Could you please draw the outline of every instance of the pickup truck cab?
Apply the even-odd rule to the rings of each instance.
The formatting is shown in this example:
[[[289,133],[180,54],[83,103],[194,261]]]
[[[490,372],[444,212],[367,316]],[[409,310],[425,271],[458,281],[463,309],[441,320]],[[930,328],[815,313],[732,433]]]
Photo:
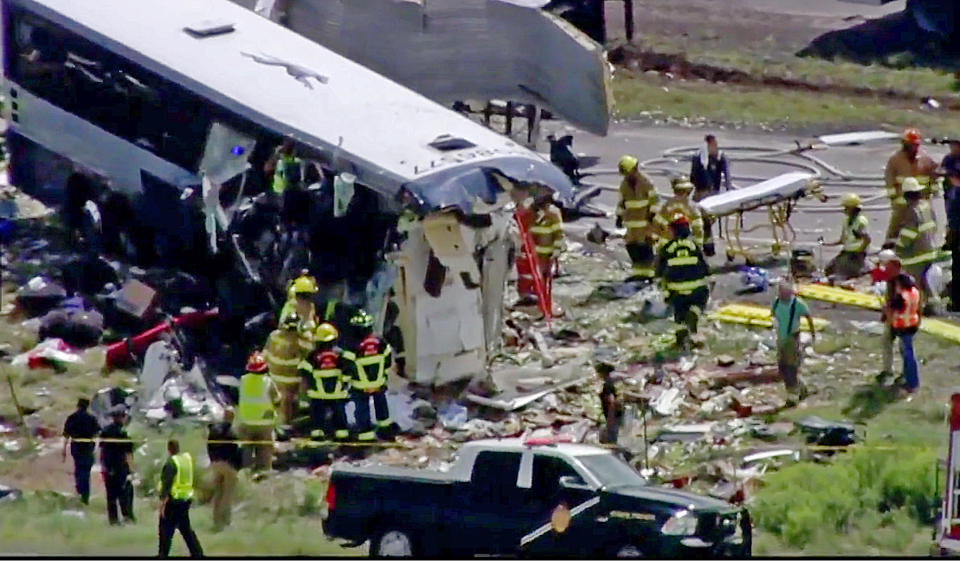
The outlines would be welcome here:
[[[423,556],[518,555],[566,557],[745,557],[751,554],[751,530],[748,512],[722,501],[677,490],[653,486],[610,449],[548,440],[494,439],[469,442],[460,449],[455,465],[445,472],[384,467],[334,466],[326,496],[327,512],[323,525],[325,535],[359,546],[369,540],[371,556]]]

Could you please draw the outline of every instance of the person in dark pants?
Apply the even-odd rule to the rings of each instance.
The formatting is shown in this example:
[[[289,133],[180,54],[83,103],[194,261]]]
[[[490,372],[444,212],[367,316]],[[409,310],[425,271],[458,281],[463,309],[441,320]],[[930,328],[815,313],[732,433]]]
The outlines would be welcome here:
[[[950,152],[943,158],[941,166],[944,177],[944,201],[948,227],[944,249],[949,250],[957,241],[955,235],[956,223],[960,218],[956,213],[956,199],[960,198],[960,140],[952,139],[948,141]]]
[[[952,269],[954,276],[951,282],[950,299],[950,310],[956,312],[960,312],[960,277],[960,249],[960,193],[955,193],[953,197],[951,198],[947,217],[950,247],[952,254]],[[960,192],[960,186],[956,189]]]
[[[101,463],[107,498],[107,506],[109,522],[113,525],[120,525],[117,510],[118,505],[124,519],[129,522],[135,522],[133,511],[132,459],[133,445],[123,426],[126,416],[125,409],[121,404],[111,409],[111,416],[112,422],[100,433],[103,440],[100,444]]]
[[[614,370],[614,366],[606,362],[598,362],[595,367],[603,382],[600,394],[601,405],[605,421],[604,429],[601,434],[601,443],[616,444],[624,413],[623,404],[616,385],[611,375]]]
[[[77,410],[68,417],[63,430],[63,434],[65,438],[62,453],[62,460],[66,460],[67,443],[70,442],[70,449],[74,464],[75,488],[83,503],[89,505],[90,487],[90,472],[95,461],[95,444],[91,441],[77,442],[76,439],[89,440],[95,438],[100,431],[100,426],[95,417],[88,412],[90,401],[85,398],[79,398],[77,405]]]
[[[719,150],[717,139],[713,134],[705,135],[706,150],[701,149],[691,158],[691,167],[690,178],[695,187],[693,200],[698,202],[707,197],[718,194],[722,191],[731,189],[730,168],[728,161],[724,153]],[[705,215],[704,226],[704,252],[706,256],[714,255],[713,227],[713,220]]]
[[[181,453],[179,442],[172,438],[167,445],[169,457],[162,469],[161,474],[158,535],[159,539],[159,558],[167,558],[171,549],[173,533],[178,530],[186,543],[191,557],[203,557],[202,548],[191,526],[189,512],[192,501],[194,485],[194,461],[190,453],[186,452]]]
[[[207,447],[207,453],[211,463],[209,470],[212,474],[213,492],[212,502],[213,510],[214,532],[220,531],[230,524],[233,501],[238,477],[238,472],[242,466],[242,458],[240,449],[236,442],[236,436],[232,433],[230,419],[225,422],[211,425]]]

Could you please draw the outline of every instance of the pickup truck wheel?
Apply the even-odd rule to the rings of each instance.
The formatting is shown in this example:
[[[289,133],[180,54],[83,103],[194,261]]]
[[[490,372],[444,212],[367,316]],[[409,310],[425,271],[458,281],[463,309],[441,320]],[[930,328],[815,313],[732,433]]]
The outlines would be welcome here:
[[[414,537],[407,531],[391,529],[376,535],[371,542],[370,553],[371,557],[413,557],[415,553]]]

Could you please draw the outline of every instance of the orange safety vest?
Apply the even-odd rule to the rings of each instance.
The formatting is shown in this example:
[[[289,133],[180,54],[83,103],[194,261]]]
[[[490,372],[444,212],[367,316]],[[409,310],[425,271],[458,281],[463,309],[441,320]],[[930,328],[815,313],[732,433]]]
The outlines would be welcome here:
[[[891,328],[896,329],[907,329],[919,326],[920,320],[919,308],[920,302],[920,295],[919,291],[915,286],[907,290],[900,290],[899,293],[905,303],[901,311],[893,311],[891,318]]]

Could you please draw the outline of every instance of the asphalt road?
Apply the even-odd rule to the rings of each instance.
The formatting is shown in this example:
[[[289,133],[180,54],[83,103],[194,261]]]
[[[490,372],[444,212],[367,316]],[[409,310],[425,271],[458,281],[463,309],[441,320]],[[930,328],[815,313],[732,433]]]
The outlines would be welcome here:
[[[795,147],[797,139],[806,146],[813,138],[796,138],[780,133],[771,133],[681,128],[624,123],[614,125],[606,138],[564,129],[574,135],[574,152],[599,157],[598,165],[588,170],[601,173],[585,178],[585,182],[604,186],[609,188],[594,200],[597,206],[609,212],[607,219],[582,219],[569,225],[575,236],[590,228],[596,222],[609,229],[613,228],[613,210],[619,197],[614,190],[620,181],[615,169],[621,154],[633,154],[643,162],[661,158],[665,151],[679,147],[700,147],[707,132],[716,133],[722,148],[726,147],[736,187],[750,186],[760,179],[772,177],[813,163],[794,157],[778,158],[776,163],[743,161],[751,153],[734,149],[740,147],[787,149]],[[843,219],[838,199],[844,192],[857,192],[865,199],[874,251],[882,244],[889,218],[889,211],[880,184],[886,160],[899,147],[895,141],[877,144],[834,148],[807,152],[846,173],[875,176],[875,180],[825,186],[825,193],[832,198],[825,204],[811,198],[803,200],[789,221],[798,233],[793,247],[818,248],[818,238],[822,237],[828,242],[838,240]],[[678,173],[689,173],[689,158],[655,161],[649,175],[661,193],[669,193],[669,177],[655,168],[668,168]],[[745,226],[766,224],[766,211],[753,211],[745,217]],[[770,229],[760,229],[743,236],[756,241],[769,243]],[[938,144],[923,149],[939,163],[946,149]],[[943,208],[941,199],[933,205],[939,219],[943,221]],[[825,261],[838,249],[826,247],[822,251]]]

